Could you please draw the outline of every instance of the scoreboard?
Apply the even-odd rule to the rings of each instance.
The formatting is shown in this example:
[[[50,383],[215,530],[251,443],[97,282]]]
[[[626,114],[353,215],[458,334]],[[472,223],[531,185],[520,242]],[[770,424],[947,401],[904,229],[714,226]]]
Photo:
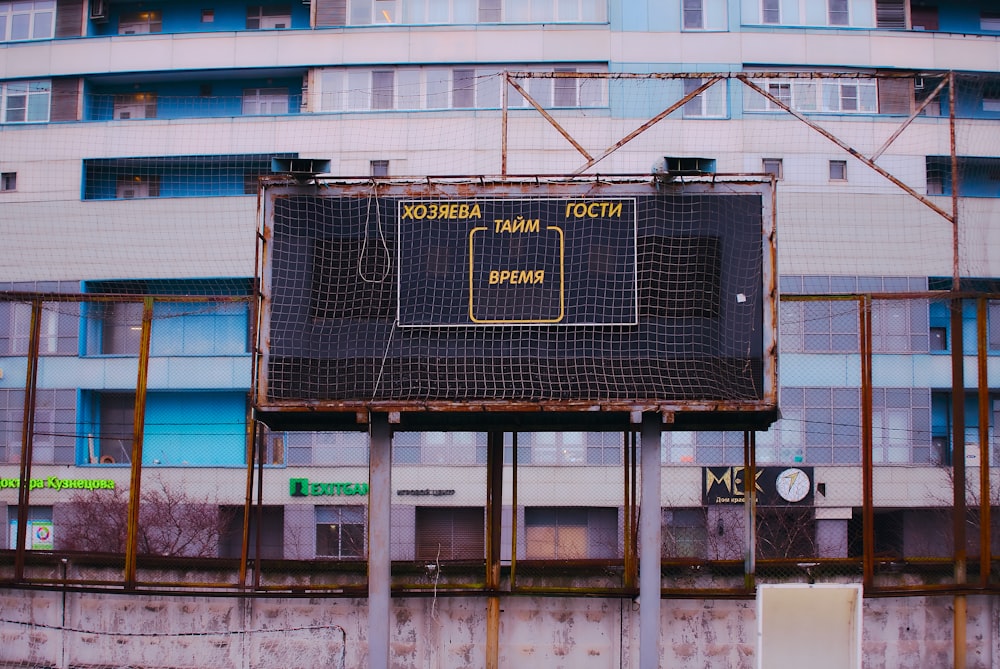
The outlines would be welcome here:
[[[456,425],[457,414],[476,422],[499,415],[559,416],[553,425],[652,408],[719,429],[728,422],[766,426],[776,416],[776,268],[770,184],[766,182],[663,183],[623,179],[582,179],[547,183],[515,181],[387,182],[334,181],[305,185],[276,178],[264,184],[260,240],[262,311],[255,405],[267,421],[292,421],[305,416],[327,420],[368,411],[394,411],[426,424]]]

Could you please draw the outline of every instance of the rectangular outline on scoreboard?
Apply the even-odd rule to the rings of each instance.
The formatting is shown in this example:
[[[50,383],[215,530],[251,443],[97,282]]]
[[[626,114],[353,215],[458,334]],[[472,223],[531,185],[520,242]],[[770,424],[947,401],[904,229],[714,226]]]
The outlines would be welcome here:
[[[548,197],[507,197],[492,195],[475,197],[436,198],[432,197],[402,198],[397,201],[397,210],[396,229],[398,242],[396,251],[397,267],[397,328],[455,328],[489,326],[512,326],[541,325],[561,327],[634,326],[639,325],[638,210],[638,197],[630,194],[619,197],[608,196],[588,197],[579,195]],[[574,201],[630,201],[632,206],[632,218],[631,222],[632,240],[633,319],[616,322],[599,321],[564,323],[562,315],[559,320],[472,320],[462,323],[401,323],[398,318],[402,310],[402,264],[403,260],[402,231],[402,214],[404,203],[425,203],[441,199],[453,199],[457,202],[482,202],[491,201],[514,202],[518,201],[537,202],[555,202],[566,203]],[[564,285],[560,285],[560,311],[564,310]],[[564,234],[560,228],[560,256],[563,252]],[[564,258],[560,258],[561,270],[564,274]],[[471,309],[471,275],[470,278],[470,311]],[[470,270],[471,268],[471,240],[470,242]]]
[[[553,319],[477,319],[474,315],[474,259],[473,236],[477,231],[487,231],[489,227],[476,227],[469,231],[469,298],[468,313],[470,321],[474,324],[514,324],[518,325],[535,324],[543,325],[550,324],[558,324],[565,316],[565,235],[563,229],[557,226],[549,225],[545,229],[558,231],[560,244],[559,249],[559,267],[560,273],[559,298],[559,316]]]

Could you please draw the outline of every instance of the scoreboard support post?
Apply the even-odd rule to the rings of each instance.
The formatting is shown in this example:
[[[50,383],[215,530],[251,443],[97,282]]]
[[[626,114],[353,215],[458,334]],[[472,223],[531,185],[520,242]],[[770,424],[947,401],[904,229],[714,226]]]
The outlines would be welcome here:
[[[661,564],[661,529],[660,520],[661,478],[660,450],[661,432],[661,414],[654,412],[642,413],[640,432],[640,473],[641,477],[639,535],[639,632],[639,669],[657,669],[660,665]]]
[[[390,641],[391,555],[390,551],[391,507],[391,430],[387,414],[373,413],[370,417],[370,478],[369,511],[368,614],[369,657],[368,668],[373,669],[389,669]]]

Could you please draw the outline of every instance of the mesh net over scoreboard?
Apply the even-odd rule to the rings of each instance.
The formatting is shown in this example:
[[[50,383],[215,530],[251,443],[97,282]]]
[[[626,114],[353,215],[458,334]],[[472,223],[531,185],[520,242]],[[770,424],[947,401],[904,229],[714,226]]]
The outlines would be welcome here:
[[[258,402],[263,406],[315,405],[341,408],[378,402],[426,403],[555,402],[758,402],[768,398],[765,364],[771,307],[770,195],[761,183],[676,184],[651,182],[607,182],[589,182],[444,184],[408,183],[289,185],[265,185],[263,364]]]

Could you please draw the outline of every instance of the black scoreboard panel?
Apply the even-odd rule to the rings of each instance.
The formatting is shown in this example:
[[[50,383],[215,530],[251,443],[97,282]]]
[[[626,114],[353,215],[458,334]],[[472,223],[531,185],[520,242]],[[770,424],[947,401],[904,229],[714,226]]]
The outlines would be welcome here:
[[[765,283],[769,226],[763,192],[671,192],[645,185],[611,189],[592,196],[548,194],[543,197],[496,193],[368,195],[276,191],[270,199],[265,257],[262,382],[257,401],[261,406],[358,406],[381,402],[416,406],[478,404],[494,402],[693,402],[758,402],[770,397],[764,356],[773,354],[765,305],[775,297]]]

